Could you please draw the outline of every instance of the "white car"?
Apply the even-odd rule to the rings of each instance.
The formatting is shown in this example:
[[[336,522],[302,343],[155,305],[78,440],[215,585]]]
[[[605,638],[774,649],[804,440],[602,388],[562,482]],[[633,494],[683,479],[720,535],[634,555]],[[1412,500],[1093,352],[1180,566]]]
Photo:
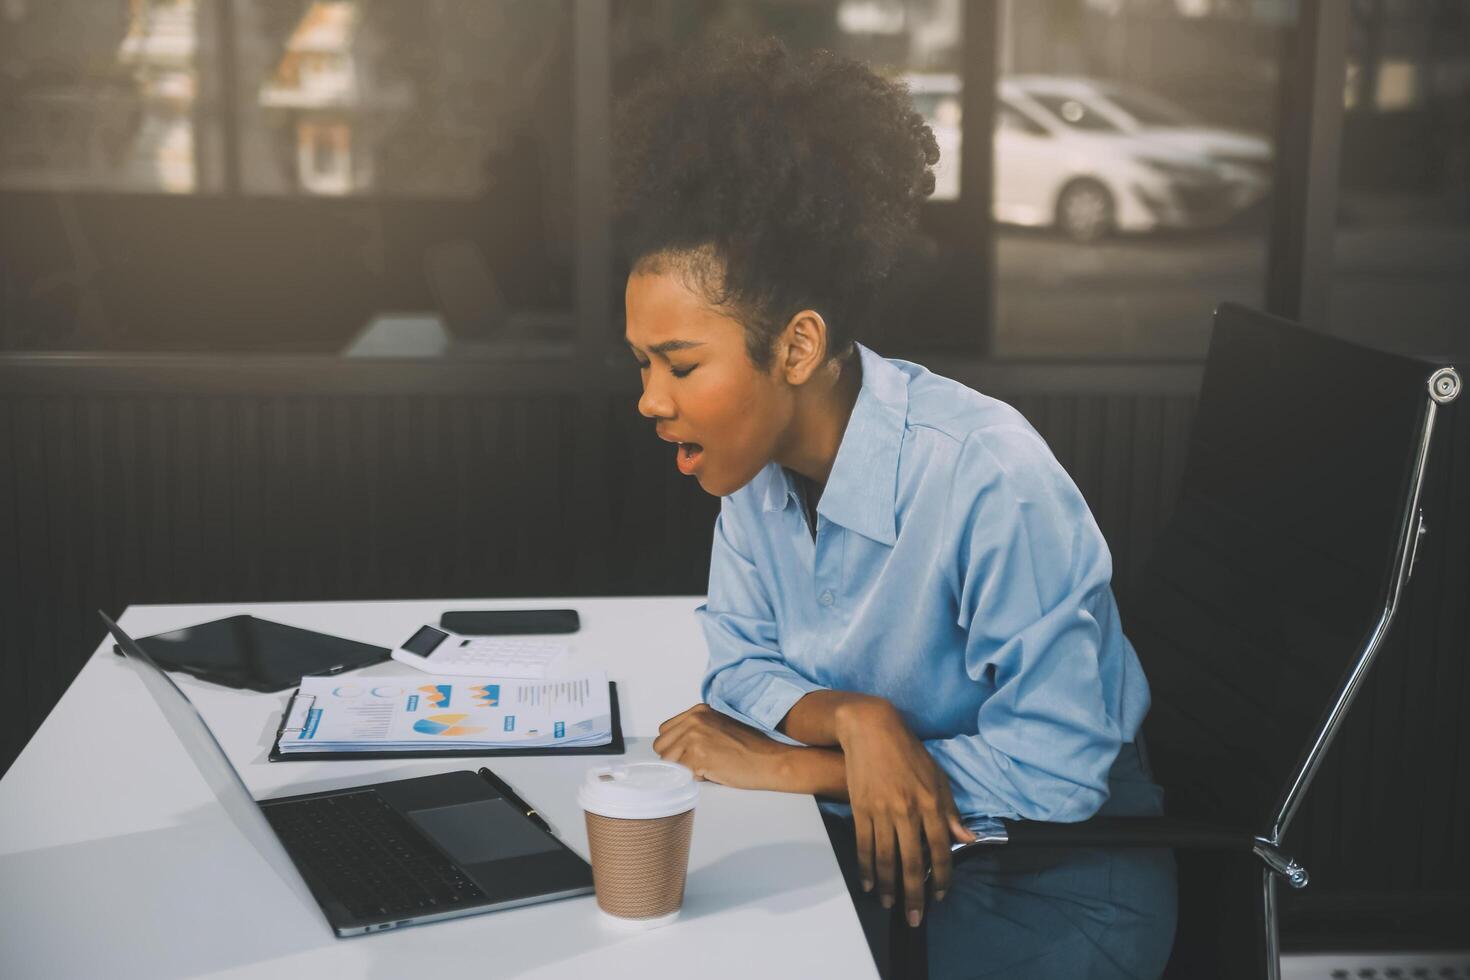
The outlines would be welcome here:
[[[1270,145],[1261,137],[1200,125],[1170,103],[1138,90],[1090,79],[1019,75],[1000,80],[995,108],[993,217],[1000,223],[1056,228],[1075,240],[1092,242],[1114,231],[1142,232],[1162,228],[1205,227],[1223,222],[1260,199],[1269,187]],[[906,75],[914,103],[934,131],[942,156],[936,172],[936,199],[958,198],[958,154],[961,136],[958,75]]]
[[[1008,82],[1038,101],[1048,100],[1067,122],[1078,115],[1078,110],[1097,113],[1093,127],[1111,126],[1118,132],[1167,144],[1207,157],[1225,176],[1236,179],[1252,175],[1268,183],[1273,157],[1270,141],[1259,134],[1207,124],[1185,109],[1157,95],[1137,87],[1078,76],[1022,75],[1009,77]],[[1068,101],[1076,101],[1077,107],[1068,107]]]

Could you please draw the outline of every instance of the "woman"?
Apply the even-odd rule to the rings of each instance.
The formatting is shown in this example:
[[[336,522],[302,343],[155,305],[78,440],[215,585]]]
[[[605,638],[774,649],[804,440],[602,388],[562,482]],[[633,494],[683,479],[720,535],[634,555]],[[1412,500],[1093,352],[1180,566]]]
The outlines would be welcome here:
[[[620,108],[620,217],[631,270],[626,286],[626,339],[643,376],[639,410],[675,448],[676,467],[722,500],[702,621],[711,654],[701,704],[664,723],[655,751],[722,785],[817,794],[878,963],[884,963],[886,910],[901,898],[912,925],[925,913],[925,864],[934,865],[929,942],[933,976],[1152,976],[1164,966],[1173,931],[1173,865],[1167,854],[1001,855],[951,871],[950,843],[973,839],[965,821],[986,816],[1074,822],[1098,813],[1158,813],[1159,797],[1133,742],[1149,702],[1146,681],[1118,622],[1107,547],[1080,494],[1034,430],[1010,407],[907,362],[884,359],[858,342],[935,178],[936,142],[900,87],[825,51],[797,58],[773,41],[704,49],[646,83]]]

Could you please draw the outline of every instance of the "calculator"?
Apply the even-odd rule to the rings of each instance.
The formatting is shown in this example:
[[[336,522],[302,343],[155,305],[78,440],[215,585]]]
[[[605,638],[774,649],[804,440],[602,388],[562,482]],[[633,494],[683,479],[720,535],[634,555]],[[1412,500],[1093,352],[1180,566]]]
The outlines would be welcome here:
[[[432,674],[458,676],[533,679],[555,677],[561,670],[572,649],[567,641],[540,635],[466,636],[439,627],[424,625],[399,647],[392,651],[393,659]]]

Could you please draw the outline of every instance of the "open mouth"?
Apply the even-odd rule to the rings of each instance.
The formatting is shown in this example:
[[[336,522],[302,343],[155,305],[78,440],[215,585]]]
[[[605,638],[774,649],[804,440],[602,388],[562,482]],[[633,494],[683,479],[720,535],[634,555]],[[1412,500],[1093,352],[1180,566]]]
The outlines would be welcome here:
[[[680,472],[685,475],[692,475],[702,457],[704,451],[701,444],[689,442],[680,442],[677,447],[676,464]]]

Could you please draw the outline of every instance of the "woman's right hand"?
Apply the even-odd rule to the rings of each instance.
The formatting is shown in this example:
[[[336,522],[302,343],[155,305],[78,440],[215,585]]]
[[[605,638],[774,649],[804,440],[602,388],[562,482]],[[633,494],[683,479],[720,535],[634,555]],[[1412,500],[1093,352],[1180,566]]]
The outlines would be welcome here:
[[[845,758],[847,787],[856,831],[858,862],[864,890],[869,892],[876,883],[882,906],[892,908],[900,880],[910,926],[918,925],[923,913],[926,863],[932,865],[935,897],[942,900],[951,880],[951,841],[970,842],[975,836],[966,829],[954,804],[948,778],[904,723],[896,708],[881,698],[865,697],[843,703],[836,713],[836,734]]]

